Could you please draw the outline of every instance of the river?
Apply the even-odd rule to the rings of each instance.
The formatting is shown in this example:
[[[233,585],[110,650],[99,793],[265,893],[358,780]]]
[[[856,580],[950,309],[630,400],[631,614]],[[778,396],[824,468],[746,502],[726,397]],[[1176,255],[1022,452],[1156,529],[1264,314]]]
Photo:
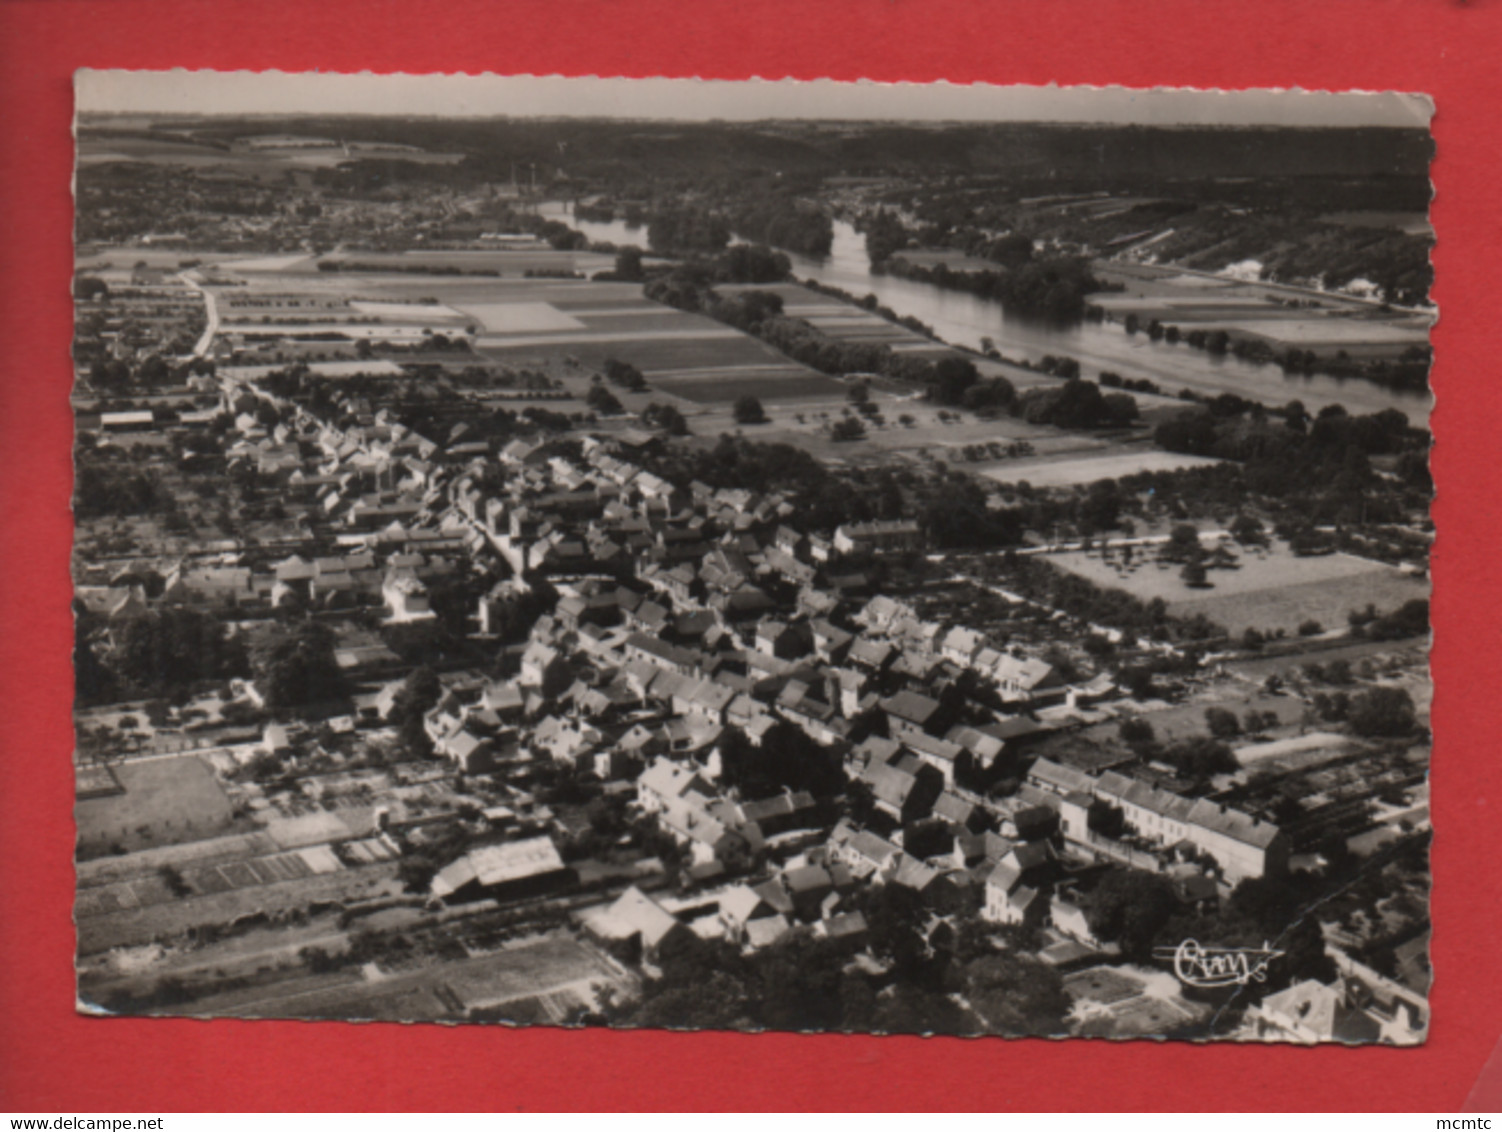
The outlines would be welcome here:
[[[1047,355],[1072,357],[1080,363],[1084,376],[1093,378],[1102,371],[1113,371],[1127,378],[1147,378],[1171,394],[1185,388],[1211,396],[1227,391],[1275,406],[1297,398],[1313,411],[1337,403],[1353,413],[1372,413],[1394,407],[1416,424],[1424,425],[1432,402],[1429,395],[1388,388],[1357,379],[1339,379],[1322,375],[1290,375],[1274,364],[1248,362],[1230,355],[1217,357],[1188,346],[1154,342],[1144,334],[1129,335],[1117,324],[1086,322],[1064,326],[1008,314],[998,301],[940,288],[929,283],[872,273],[861,234],[848,222],[836,220],[831,255],[821,260],[788,252],[795,275],[840,288],[858,297],[871,294],[900,316],[915,316],[948,343],[979,350],[982,338],[990,338],[1003,357],[1037,362]],[[629,228],[622,219],[606,223],[576,220],[561,202],[543,204],[542,214],[565,220],[591,240],[646,248],[646,228]]]

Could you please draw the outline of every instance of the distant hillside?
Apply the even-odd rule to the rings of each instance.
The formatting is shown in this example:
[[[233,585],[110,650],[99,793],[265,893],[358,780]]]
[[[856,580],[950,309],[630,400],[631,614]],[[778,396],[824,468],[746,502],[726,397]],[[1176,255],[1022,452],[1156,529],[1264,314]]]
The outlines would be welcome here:
[[[154,128],[220,146],[237,137],[261,134],[313,134],[351,141],[395,143],[469,155],[473,170],[508,169],[511,162],[535,162],[587,177],[632,170],[670,177],[780,171],[793,174],[866,175],[912,171],[1011,174],[1022,180],[1049,179],[1078,185],[1211,179],[1341,175],[1425,177],[1434,146],[1426,131],[1409,129],[1165,128],[1031,124],[748,123],[744,124],[636,122],[613,120],[507,120],[291,117],[286,118],[162,120]],[[83,123],[81,135],[107,124],[101,119]]]

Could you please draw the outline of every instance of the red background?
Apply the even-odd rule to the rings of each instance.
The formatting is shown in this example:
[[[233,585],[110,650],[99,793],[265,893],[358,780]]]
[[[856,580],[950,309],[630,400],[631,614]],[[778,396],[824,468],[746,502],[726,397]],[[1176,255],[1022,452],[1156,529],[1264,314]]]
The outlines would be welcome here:
[[[0,1109],[41,1111],[596,1108],[1459,1109],[1502,1030],[1502,910],[1498,877],[1502,782],[1496,741],[1499,664],[1496,576],[1502,509],[1493,505],[1495,429],[1502,416],[1490,328],[1500,227],[1492,204],[1502,168],[1495,120],[1502,107],[1502,11],[1495,0],[1466,4],[1396,0],[1085,0],[967,4],[938,0],[750,0],[719,4],[358,0],[158,0],[0,0],[0,288],[5,316],[0,390]],[[1020,82],[1427,91],[1436,98],[1437,351],[1435,620],[1435,983],[1431,1040],[1420,1050],[806,1036],[580,1032],[422,1026],[91,1019],[73,1014],[71,894],[69,415],[71,72],[78,67],[419,71]]]

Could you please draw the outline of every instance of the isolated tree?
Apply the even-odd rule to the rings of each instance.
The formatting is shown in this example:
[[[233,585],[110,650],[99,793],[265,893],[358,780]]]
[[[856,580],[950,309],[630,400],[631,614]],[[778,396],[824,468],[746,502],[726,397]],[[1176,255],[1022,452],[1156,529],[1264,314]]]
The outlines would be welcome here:
[[[1175,525],[1170,532],[1167,549],[1170,553],[1180,558],[1189,557],[1202,549],[1199,540],[1198,530],[1191,524],[1184,523]]]
[[[748,394],[740,397],[734,402],[732,412],[737,423],[747,425],[765,423],[767,418],[762,405],[758,398]]]
[[[844,417],[832,426],[830,435],[833,440],[840,441],[853,441],[863,439],[866,434],[864,426],[857,417]]]
[[[436,674],[432,669],[424,665],[411,670],[395,697],[388,721],[396,727],[400,741],[407,754],[415,756],[423,756],[432,752],[432,743],[424,729],[424,716],[438,701],[442,694],[442,687]]]
[[[1230,532],[1237,542],[1245,546],[1266,544],[1266,535],[1262,522],[1254,516],[1244,512],[1237,515],[1229,527]]]
[[[1232,738],[1240,734],[1241,730],[1240,724],[1232,711],[1219,707],[1208,707],[1204,714],[1207,728],[1211,736],[1218,739]]]
[[[643,277],[643,254],[640,248],[633,246],[629,246],[619,250],[615,262],[614,272],[618,279],[625,281],[640,281]]]
[[[586,404],[603,416],[613,416],[621,414],[624,410],[621,402],[601,382],[591,384],[585,398]]]
[[[641,413],[641,419],[644,424],[664,431],[673,436],[681,436],[688,435],[690,431],[687,421],[682,412],[672,405],[652,402]]]

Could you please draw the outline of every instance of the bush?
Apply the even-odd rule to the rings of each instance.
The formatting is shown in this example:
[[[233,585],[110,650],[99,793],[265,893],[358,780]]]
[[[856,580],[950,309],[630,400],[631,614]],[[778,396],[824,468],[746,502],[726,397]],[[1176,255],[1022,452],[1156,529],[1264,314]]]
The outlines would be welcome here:
[[[735,400],[732,412],[737,423],[747,425],[765,423],[767,419],[764,409],[758,398],[750,395],[745,395]]]
[[[1235,737],[1241,733],[1241,727],[1234,714],[1228,709],[1216,707],[1209,707],[1204,712],[1207,727],[1211,736],[1220,739]]]
[[[641,392],[646,390],[648,386],[644,376],[637,367],[613,358],[605,359],[603,366],[604,376],[614,384],[619,385],[631,392]]]
[[[846,442],[863,439],[866,435],[864,427],[858,418],[852,417],[846,417],[835,423],[831,429],[831,438],[836,441]]]

